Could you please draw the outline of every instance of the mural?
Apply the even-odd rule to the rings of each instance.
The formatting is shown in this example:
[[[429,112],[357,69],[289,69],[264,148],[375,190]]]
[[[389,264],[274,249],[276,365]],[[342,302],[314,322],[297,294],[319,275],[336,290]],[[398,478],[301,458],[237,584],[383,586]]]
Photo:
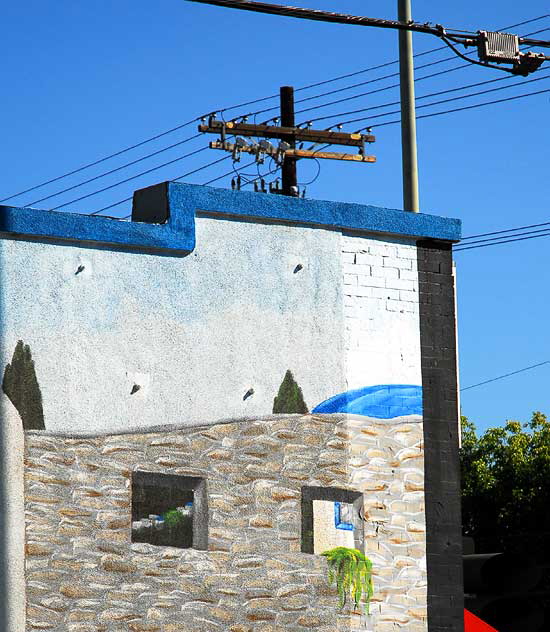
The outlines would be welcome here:
[[[214,191],[191,205],[188,188],[177,186],[175,202],[192,209],[192,242],[175,257],[155,251],[131,252],[93,243],[94,230],[87,231],[89,243],[0,239],[3,302],[2,389],[19,413],[25,433],[25,514],[26,552],[27,629],[176,632],[254,632],[308,630],[427,630],[423,410],[416,240],[426,219],[388,210]],[[358,551],[372,559],[375,588],[369,621],[350,610],[338,611],[337,590],[329,585],[323,553],[339,546]],[[234,214],[225,217],[219,208],[233,208]],[[128,222],[138,233],[142,222]],[[155,226],[146,226],[152,240]]]
[[[35,370],[34,363],[29,345],[24,344],[20,339],[15,348],[11,362],[6,366],[2,382],[2,389],[19,413],[25,430],[37,429],[45,429],[41,393]]]
[[[410,415],[422,415],[422,386],[391,384],[389,385],[376,385],[352,390],[333,396],[315,407],[312,412],[317,413],[347,413],[368,416],[383,419],[391,419],[399,416]]]
[[[303,414],[308,412],[308,408],[304,400],[301,389],[296,382],[291,371],[287,370],[278,392],[273,403],[273,414],[288,413],[298,413]]]

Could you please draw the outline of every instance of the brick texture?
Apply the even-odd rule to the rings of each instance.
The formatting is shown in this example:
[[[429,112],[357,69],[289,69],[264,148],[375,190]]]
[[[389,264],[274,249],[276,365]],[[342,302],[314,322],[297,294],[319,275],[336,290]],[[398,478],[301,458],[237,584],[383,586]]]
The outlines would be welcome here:
[[[463,597],[460,486],[458,423],[454,281],[452,270],[452,251],[450,245],[431,240],[418,242],[417,260],[418,266],[421,352],[425,454],[425,483],[428,586],[428,632],[463,632]]]

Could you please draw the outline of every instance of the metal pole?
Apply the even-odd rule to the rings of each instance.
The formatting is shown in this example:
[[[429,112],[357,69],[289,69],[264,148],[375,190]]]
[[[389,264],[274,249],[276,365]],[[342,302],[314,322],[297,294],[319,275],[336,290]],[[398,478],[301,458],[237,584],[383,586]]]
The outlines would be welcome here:
[[[398,35],[399,39],[400,74],[401,118],[402,153],[403,195],[403,206],[405,211],[419,212],[418,174],[416,132],[415,98],[414,83],[414,68],[412,42],[412,31],[400,30]],[[405,23],[411,21],[411,0],[398,0],[398,20]]]
[[[295,127],[294,99],[294,88],[290,86],[284,86],[280,88],[280,106],[281,126],[286,127]],[[298,196],[296,159],[285,157],[283,162],[281,171],[282,177],[282,194],[290,196]],[[293,148],[295,147],[294,137],[282,138]]]

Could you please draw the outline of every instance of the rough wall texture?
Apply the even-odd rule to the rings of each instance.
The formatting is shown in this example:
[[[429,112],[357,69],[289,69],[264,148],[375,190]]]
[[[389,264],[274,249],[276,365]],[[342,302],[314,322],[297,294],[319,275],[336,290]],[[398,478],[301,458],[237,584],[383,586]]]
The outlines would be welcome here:
[[[418,242],[418,269],[420,292],[420,324],[422,367],[424,433],[425,443],[427,552],[429,628],[430,632],[460,632],[464,629],[463,606],[464,602],[462,572],[461,519],[457,377],[456,372],[456,340],[454,284],[451,246],[434,241]]]
[[[197,247],[189,256],[178,258],[23,241],[0,240],[0,261],[3,309],[0,354],[0,381],[19,339],[30,347],[42,398],[46,429],[61,432],[116,431],[188,420],[190,424],[207,423],[224,418],[271,414],[274,399],[287,370],[291,370],[310,409],[325,399],[346,389],[343,367],[340,233],[328,230],[206,218],[196,218]],[[252,388],[253,396],[243,397]]]
[[[141,433],[74,438],[30,430],[26,437],[26,533],[27,629],[78,632],[260,632],[363,629],[378,632],[424,632],[427,628],[422,423],[418,415],[387,420],[337,415],[281,415],[259,420],[238,421],[194,428],[181,427]],[[365,552],[373,560],[375,593],[369,617],[346,612],[338,615],[336,593],[327,584],[324,558],[300,552],[300,498],[302,485],[343,488],[363,492],[365,516]],[[209,539],[207,552],[130,543],[131,472],[137,470],[206,477],[209,508]]]
[[[344,235],[342,241],[344,312],[344,344],[346,351],[346,374],[349,390],[373,384],[421,384],[418,302],[418,281],[416,243],[404,240]]]

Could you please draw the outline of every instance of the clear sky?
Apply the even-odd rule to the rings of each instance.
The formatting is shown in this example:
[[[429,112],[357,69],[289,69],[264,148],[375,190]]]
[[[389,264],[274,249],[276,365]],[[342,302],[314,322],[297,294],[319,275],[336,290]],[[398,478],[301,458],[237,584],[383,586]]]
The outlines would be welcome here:
[[[63,0],[53,3],[31,0],[4,5],[1,41],[2,133],[0,197],[4,197],[124,148],[209,111],[278,93],[279,85],[305,86],[397,59],[397,32],[378,29],[328,24],[236,11],[175,0],[76,3]],[[548,93],[505,103],[418,121],[421,210],[462,219],[465,236],[549,221],[549,97]],[[456,253],[457,265],[461,386],[466,386],[549,359],[548,237]],[[402,207],[399,125],[373,128],[378,141],[370,148],[379,161],[374,165],[324,162],[318,179],[307,188],[307,197]],[[462,410],[482,429],[510,418],[527,420],[534,409],[550,412],[550,364],[531,371],[462,393]],[[521,3],[504,0],[446,2],[413,0],[414,19],[467,30],[498,29],[549,13],[546,0]],[[130,196],[134,189],[178,176],[222,157],[222,153],[205,151],[63,208],[88,213]],[[419,115],[550,88],[550,61],[540,73],[419,100],[417,105],[505,85],[513,86],[504,90],[418,110]],[[194,135],[194,124],[81,173],[10,201],[22,206]],[[203,147],[208,139],[202,137],[36,205],[40,208],[52,208]],[[399,101],[398,89],[393,88],[302,114],[304,119],[335,114],[316,125],[323,127],[351,118],[393,112],[395,105],[345,117],[343,112]],[[417,82],[417,97],[505,76],[499,71],[471,66]],[[397,2],[371,3],[354,0],[302,0],[295,5],[395,19]],[[296,93],[299,99],[375,79],[398,71],[395,65]],[[396,76],[303,103],[302,108],[392,85]],[[229,160],[183,179],[188,182],[204,183],[231,170]],[[518,28],[520,35],[546,28],[532,37],[550,40],[549,17]],[[416,53],[441,45],[434,37],[418,34],[413,37]],[[416,78],[462,65],[460,59],[417,70]],[[313,180],[318,168],[313,161],[299,165],[300,181]],[[275,100],[230,111],[228,117],[278,104]],[[417,58],[417,66],[449,57],[447,50]],[[127,202],[107,211],[114,216],[128,215],[130,206]],[[398,116],[386,114],[371,123],[395,120]],[[230,177],[224,177],[215,186],[230,186]],[[368,122],[346,125],[351,132]],[[528,85],[528,80],[547,76]]]

